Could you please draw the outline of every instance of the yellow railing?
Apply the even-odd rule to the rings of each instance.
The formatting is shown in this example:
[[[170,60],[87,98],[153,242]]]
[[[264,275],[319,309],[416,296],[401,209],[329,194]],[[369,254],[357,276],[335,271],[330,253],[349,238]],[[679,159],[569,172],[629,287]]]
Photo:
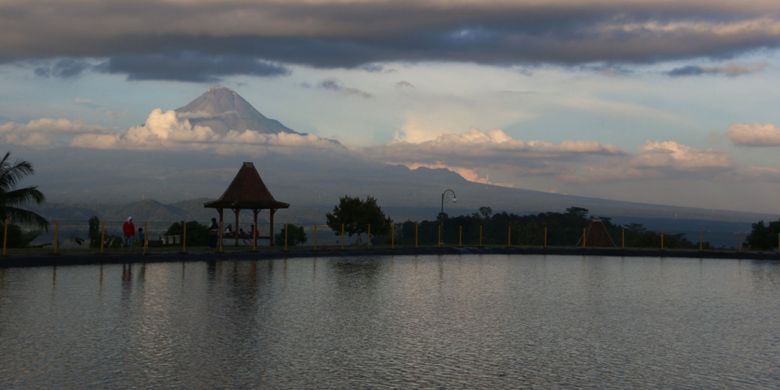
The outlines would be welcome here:
[[[276,237],[259,236],[259,228],[248,228],[248,234],[236,237],[242,241],[238,249],[231,248],[229,252],[270,250],[263,240],[283,242],[282,250],[291,251],[300,246],[315,250],[379,247],[393,249],[432,247],[462,247],[467,246],[501,248],[548,248],[552,246],[590,248],[598,247],[603,240],[594,238],[588,227],[581,230],[566,228],[568,245],[561,245],[561,229],[554,226],[539,226],[529,233],[528,228],[508,223],[504,225],[488,224],[459,225],[440,222],[425,223],[411,222],[404,225],[401,235],[401,224],[390,224],[386,226],[338,224],[336,231],[324,224],[309,224],[302,227],[307,239],[302,242],[296,225],[285,223]],[[180,221],[181,229],[174,245],[170,245],[166,240],[157,240],[158,236],[162,237],[165,223],[157,221],[152,224],[148,221],[143,222],[143,233],[136,236],[132,247],[118,247],[117,238],[121,236],[121,221],[109,221],[97,227],[98,243],[92,243],[87,250],[75,246],[72,234],[67,238],[75,223],[52,221],[50,235],[52,247],[36,252],[41,254],[96,253],[133,253],[147,255],[176,252],[183,253],[210,251],[220,253],[225,252],[224,240],[227,235],[224,229],[224,222],[219,223],[215,241],[211,241],[212,247],[206,248],[201,234],[194,230],[184,221]],[[613,236],[619,235],[619,242],[612,244],[616,249],[626,249],[638,239],[633,231],[620,228],[611,231]],[[676,239],[666,233],[658,233],[653,236],[655,241],[653,248],[631,248],[665,250],[676,248]],[[6,220],[2,224],[2,256],[9,256],[9,248],[10,221]],[[707,247],[702,232],[697,238],[686,244],[686,249],[704,251]],[[11,257],[18,253],[34,253],[33,249],[14,249],[10,251]],[[80,227],[82,234],[87,225],[82,221]],[[573,229],[579,237],[571,237]],[[780,248],[780,233],[776,239]],[[362,233],[354,234],[355,229]]]

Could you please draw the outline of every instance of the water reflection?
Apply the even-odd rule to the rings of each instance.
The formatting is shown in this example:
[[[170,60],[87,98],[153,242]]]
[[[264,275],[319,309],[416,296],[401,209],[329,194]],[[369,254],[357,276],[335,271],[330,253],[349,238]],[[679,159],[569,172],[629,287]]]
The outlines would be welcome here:
[[[375,278],[381,269],[383,264],[382,262],[375,261],[374,259],[360,258],[353,259],[343,259],[331,262],[332,267],[336,271],[336,275],[350,281],[354,277],[364,278],[368,280]]]
[[[208,277],[209,281],[214,281],[216,278],[216,273],[217,261],[208,261],[207,264],[207,269]]]
[[[545,256],[424,256],[389,258],[331,258],[290,260],[118,265],[0,270],[0,388],[77,387],[125,388],[136,387],[282,387],[287,388],[440,387],[505,388],[530,387],[779,387],[777,360],[780,314],[780,263],[712,260],[592,258]]]

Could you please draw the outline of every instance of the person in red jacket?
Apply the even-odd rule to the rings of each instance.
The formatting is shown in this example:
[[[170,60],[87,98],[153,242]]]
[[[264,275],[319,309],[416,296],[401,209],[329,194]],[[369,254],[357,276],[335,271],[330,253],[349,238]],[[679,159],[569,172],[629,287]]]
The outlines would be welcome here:
[[[126,221],[123,224],[122,228],[124,239],[124,245],[127,247],[132,247],[135,234],[135,228],[132,217],[128,217]]]

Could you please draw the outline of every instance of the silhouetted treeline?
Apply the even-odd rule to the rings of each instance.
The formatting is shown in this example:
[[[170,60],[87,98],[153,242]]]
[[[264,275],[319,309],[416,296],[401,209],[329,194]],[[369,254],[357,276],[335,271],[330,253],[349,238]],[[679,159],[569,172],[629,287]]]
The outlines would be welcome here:
[[[768,226],[763,220],[753,224],[752,225],[751,233],[745,239],[744,245],[751,249],[766,250],[778,247],[778,234],[780,234],[780,220],[768,223]]]
[[[187,244],[193,246],[206,246],[209,242],[209,227],[196,221],[186,221],[187,231]],[[176,222],[171,224],[165,233],[165,235],[179,235],[183,234],[182,222]]]
[[[479,213],[449,218],[445,213],[435,221],[423,221],[419,223],[419,245],[433,245],[437,243],[439,226],[441,225],[441,235],[444,245],[457,245],[459,241],[459,230],[462,226],[462,237],[463,245],[474,246],[479,244],[480,226],[483,230],[483,245],[506,245],[508,230],[511,230],[512,245],[523,246],[544,246],[544,230],[547,226],[547,245],[552,246],[571,246],[580,245],[583,231],[590,223],[592,219],[587,209],[576,207],[568,208],[564,213],[548,212],[531,215],[517,215],[504,212],[493,214],[489,208],[483,207]],[[625,228],[625,246],[640,248],[659,248],[661,244],[661,233],[648,230],[642,224],[615,225],[609,218],[601,217],[601,221],[617,247],[621,245],[621,230]],[[397,243],[401,245],[415,245],[415,222],[407,221],[396,227]],[[698,248],[698,243],[691,242],[681,234],[664,234],[664,248]],[[709,249],[709,244],[705,243],[704,247]]]

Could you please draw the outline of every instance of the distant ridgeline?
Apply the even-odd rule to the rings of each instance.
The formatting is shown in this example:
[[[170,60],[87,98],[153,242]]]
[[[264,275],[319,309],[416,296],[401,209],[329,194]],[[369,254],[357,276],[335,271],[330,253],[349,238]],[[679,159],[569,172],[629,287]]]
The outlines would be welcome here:
[[[650,231],[640,224],[615,225],[609,218],[591,218],[587,209],[576,207],[569,207],[565,213],[549,212],[522,216],[503,212],[494,214],[489,207],[482,207],[479,213],[449,218],[445,213],[435,221],[423,221],[418,224],[419,245],[433,245],[437,243],[440,226],[443,245],[455,245],[459,243],[460,230],[462,227],[462,241],[464,246],[476,246],[480,239],[480,226],[482,226],[482,245],[507,245],[508,231],[511,231],[511,244],[519,246],[544,246],[544,230],[547,226],[547,245],[552,246],[577,246],[582,244],[583,231],[587,228],[587,236],[592,237],[598,234],[600,243],[592,242],[588,246],[612,246],[603,241],[611,239],[615,246],[621,246],[621,234],[625,234],[625,246],[637,248],[657,248],[661,246],[661,232]],[[689,241],[682,232],[678,234],[663,234],[664,248],[698,248],[699,244]],[[398,244],[407,245],[415,245],[415,223],[410,220],[401,224]],[[703,248],[710,248],[710,244],[704,241]],[[599,221],[597,230],[593,221]]]

